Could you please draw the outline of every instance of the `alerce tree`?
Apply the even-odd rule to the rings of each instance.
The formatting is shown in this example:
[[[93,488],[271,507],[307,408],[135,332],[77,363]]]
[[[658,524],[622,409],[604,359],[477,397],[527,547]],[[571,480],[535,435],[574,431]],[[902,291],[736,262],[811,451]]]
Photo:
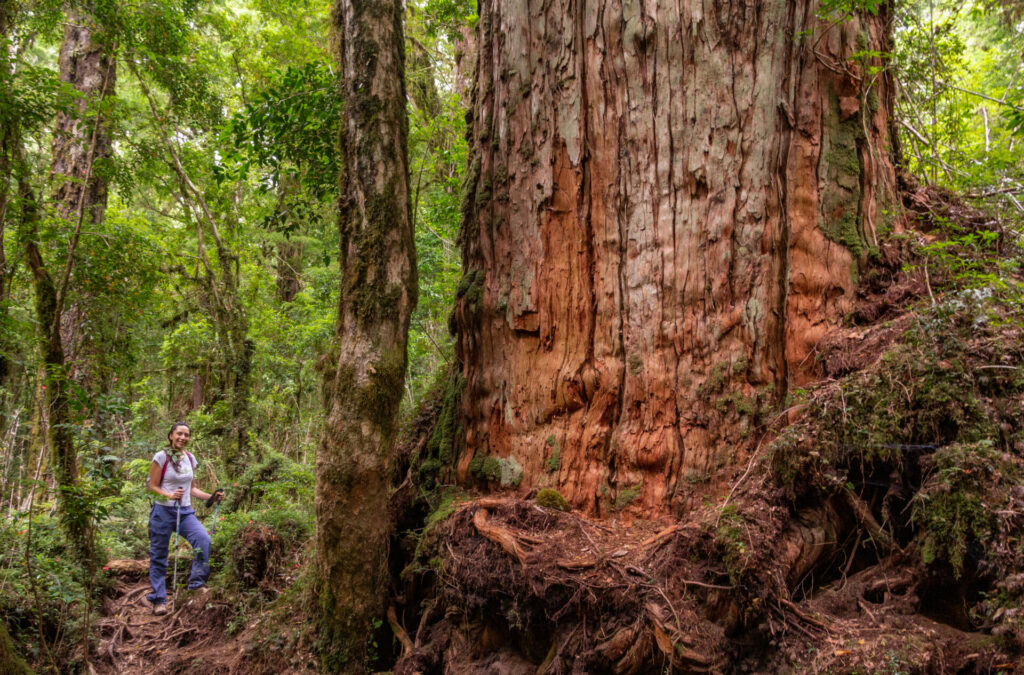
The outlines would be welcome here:
[[[455,433],[458,480],[558,487],[572,503],[593,513],[634,498],[647,513],[685,506],[690,482],[710,481],[742,459],[735,452],[769,411],[777,410],[791,384],[805,382],[814,346],[852,307],[859,268],[876,244],[895,192],[891,125],[892,87],[879,54],[889,51],[887,6],[876,3],[829,3],[838,16],[820,17],[818,3],[760,2],[720,3],[555,2],[541,6],[484,0],[479,5],[479,47],[472,106],[471,157],[464,200],[462,237],[465,275],[455,308],[460,396],[450,424]]]
[[[333,350],[323,357],[325,421],[316,464],[317,561],[324,662],[329,670],[362,671],[373,618],[381,614],[386,578],[388,519],[386,510],[389,487],[389,454],[393,445],[407,359],[406,350],[410,318],[416,302],[417,284],[408,185],[406,96],[404,82],[403,7],[399,0],[339,0],[333,10],[341,78],[342,115],[340,137],[339,217],[341,285]]]

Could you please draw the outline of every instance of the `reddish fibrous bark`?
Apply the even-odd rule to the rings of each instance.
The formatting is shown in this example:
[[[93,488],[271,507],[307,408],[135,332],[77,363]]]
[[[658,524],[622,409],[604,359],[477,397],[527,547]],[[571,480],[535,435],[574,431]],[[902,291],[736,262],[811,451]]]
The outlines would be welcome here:
[[[891,85],[853,53],[885,50],[888,38],[885,12],[829,25],[816,16],[816,3],[762,2],[719,3],[480,2],[479,49],[473,98],[472,153],[463,207],[464,280],[455,309],[458,355],[462,366],[461,437],[456,476],[471,481],[473,458],[487,455],[523,465],[520,489],[554,485],[576,506],[598,514],[627,490],[640,494],[639,508],[652,513],[686,507],[690,483],[712,480],[739,463],[758,419],[779,408],[790,385],[807,382],[816,344],[852,307],[858,267],[877,240],[895,184],[890,135]]]

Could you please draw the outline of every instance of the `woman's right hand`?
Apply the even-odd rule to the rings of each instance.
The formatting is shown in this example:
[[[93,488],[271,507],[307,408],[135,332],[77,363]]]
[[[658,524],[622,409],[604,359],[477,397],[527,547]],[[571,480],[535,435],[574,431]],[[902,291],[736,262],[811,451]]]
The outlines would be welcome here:
[[[179,488],[169,495],[169,499],[176,501],[181,499],[185,491],[181,488]]]

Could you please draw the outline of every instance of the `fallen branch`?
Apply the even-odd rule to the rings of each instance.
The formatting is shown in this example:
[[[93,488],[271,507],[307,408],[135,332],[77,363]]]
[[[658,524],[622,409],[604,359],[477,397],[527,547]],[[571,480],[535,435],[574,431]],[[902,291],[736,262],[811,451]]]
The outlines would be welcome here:
[[[672,525],[662,530],[655,535],[647,539],[640,544],[639,548],[643,549],[653,544],[662,540],[675,532],[679,529],[678,525]]]
[[[832,630],[824,623],[810,616],[804,612],[792,602],[783,598],[779,598],[778,603],[790,611],[804,622],[825,632],[831,634]]]

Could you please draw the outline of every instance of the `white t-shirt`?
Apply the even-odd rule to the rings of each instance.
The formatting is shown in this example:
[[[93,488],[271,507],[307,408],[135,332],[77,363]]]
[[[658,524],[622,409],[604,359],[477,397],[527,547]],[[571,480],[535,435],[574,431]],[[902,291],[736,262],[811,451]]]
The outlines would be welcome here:
[[[172,493],[179,488],[183,489],[183,494],[180,501],[182,507],[190,507],[190,490],[194,475],[191,455],[184,452],[180,455],[176,468],[173,458],[169,461],[169,454],[162,449],[154,455],[153,460],[158,466],[158,471],[162,471],[165,463],[167,467],[162,480],[158,487],[167,492]],[[166,506],[175,506],[175,500],[158,500],[156,502]]]

